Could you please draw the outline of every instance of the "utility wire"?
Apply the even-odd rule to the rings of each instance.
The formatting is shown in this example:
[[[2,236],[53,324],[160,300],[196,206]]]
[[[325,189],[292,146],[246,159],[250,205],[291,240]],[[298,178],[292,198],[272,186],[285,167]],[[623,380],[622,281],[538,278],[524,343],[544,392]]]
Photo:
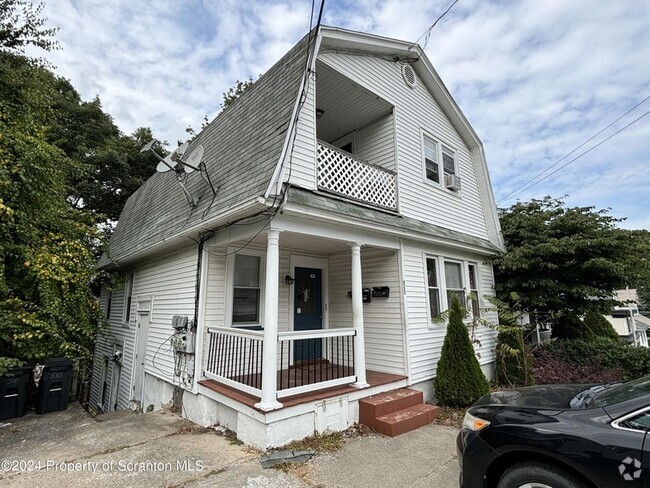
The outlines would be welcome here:
[[[564,160],[581,148],[594,139],[634,110],[647,101],[650,100],[650,95],[640,102],[595,134],[561,158],[530,179],[525,182],[516,188],[510,193],[498,201],[497,204],[507,200],[511,196],[515,194],[522,188],[535,180]]]
[[[611,139],[631,126],[646,116],[650,114],[650,111],[648,111],[643,114],[631,122],[598,143],[574,158],[569,161],[552,172],[548,174],[543,178],[529,185],[513,195],[513,197],[523,192],[547,179],[561,170],[590,152],[604,143]],[[505,201],[503,199],[499,201]]]
[[[411,47],[417,45],[419,41],[423,38],[425,38],[424,44],[421,49],[424,50],[429,42],[431,32],[436,25],[452,8],[459,0],[454,0],[453,2],[433,23],[425,32],[422,36],[415,41]]]

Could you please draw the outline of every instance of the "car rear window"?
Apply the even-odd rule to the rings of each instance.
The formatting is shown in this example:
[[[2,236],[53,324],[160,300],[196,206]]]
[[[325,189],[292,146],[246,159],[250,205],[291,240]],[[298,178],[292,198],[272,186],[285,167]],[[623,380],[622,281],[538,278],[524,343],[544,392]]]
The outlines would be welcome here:
[[[650,394],[650,376],[645,376],[638,379],[629,381],[618,385],[613,386],[597,394],[590,403],[590,407],[600,407],[623,402],[646,394]]]

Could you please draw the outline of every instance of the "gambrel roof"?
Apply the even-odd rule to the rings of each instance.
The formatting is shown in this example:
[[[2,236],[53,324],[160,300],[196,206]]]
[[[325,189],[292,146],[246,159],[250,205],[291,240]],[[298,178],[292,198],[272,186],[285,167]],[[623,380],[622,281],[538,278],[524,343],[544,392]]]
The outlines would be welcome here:
[[[187,175],[185,184],[189,192],[199,203],[191,209],[172,172],[153,174],[127,201],[111,239],[109,255],[102,256],[98,266],[107,267],[112,261],[122,263],[150,247],[184,232],[188,232],[210,218],[257,198],[265,192],[280,156],[301,84],[307,56],[307,35],[261,77],[238,99],[220,114],[190,142],[187,154],[201,143],[204,147],[204,160],[211,182],[219,191],[212,203],[213,192],[197,172]]]

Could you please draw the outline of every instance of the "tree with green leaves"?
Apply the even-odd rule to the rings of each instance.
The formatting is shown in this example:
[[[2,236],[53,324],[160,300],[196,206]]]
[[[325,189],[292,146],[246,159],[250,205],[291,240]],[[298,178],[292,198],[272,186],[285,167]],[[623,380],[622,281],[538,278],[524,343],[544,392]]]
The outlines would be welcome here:
[[[58,42],[53,38],[58,28],[44,28],[48,19],[41,16],[44,6],[43,2],[35,5],[32,1],[20,0],[0,0],[0,50],[17,54],[23,54],[27,45],[32,45],[48,51],[59,48]]]
[[[469,336],[468,331],[463,321],[463,311],[458,301],[454,298],[450,307],[448,316],[449,320],[440,358],[438,362],[434,384],[436,399],[439,404],[444,406],[463,407],[470,405],[489,391],[489,384],[481,369]]]
[[[223,101],[221,105],[222,109],[226,109],[233,103],[248,89],[254,84],[253,78],[249,77],[250,79],[242,81],[238,79],[235,84],[235,85],[229,88],[228,91],[222,94]]]
[[[520,306],[539,322],[563,323],[560,317],[581,316],[590,310],[607,312],[615,304],[614,291],[625,287],[631,280],[628,261],[636,245],[629,238],[629,232],[616,227],[621,220],[610,216],[606,210],[597,211],[592,207],[567,207],[563,200],[547,197],[541,200],[517,203],[507,209],[500,209],[500,221],[507,251],[498,255],[493,259],[497,296],[507,302],[514,291],[520,299]]]
[[[52,117],[51,92],[54,88],[51,76],[27,58],[0,51],[0,205],[0,342],[0,375],[10,366],[20,361],[32,361],[59,355],[91,357],[99,316],[97,301],[90,291],[89,284],[96,273],[91,250],[100,238],[92,213],[73,208],[68,202],[71,180],[84,174],[85,168],[47,140],[47,128]]]

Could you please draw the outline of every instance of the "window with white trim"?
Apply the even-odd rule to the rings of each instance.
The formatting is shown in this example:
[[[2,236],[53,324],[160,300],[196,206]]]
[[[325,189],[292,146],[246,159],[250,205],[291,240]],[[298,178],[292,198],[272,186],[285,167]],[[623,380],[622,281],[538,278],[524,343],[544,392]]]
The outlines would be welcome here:
[[[480,317],[479,292],[478,285],[478,274],[477,272],[478,268],[476,263],[468,263],[469,285],[471,304],[471,311],[473,319],[479,319]]]
[[[423,137],[423,145],[425,178],[430,181],[444,185],[444,176],[441,182],[441,175],[455,175],[457,174],[456,165],[456,152],[451,148],[439,142],[425,134]],[[442,161],[442,168],[439,166]]]
[[[467,310],[466,319],[479,318],[480,311],[479,306],[480,293],[478,280],[479,274],[479,268],[478,263],[444,257],[426,256],[425,265],[428,309],[430,322],[437,323],[436,317],[449,308],[454,298],[458,301],[462,308]]]
[[[130,270],[125,276],[124,292],[125,298],[125,302],[123,314],[123,323],[128,324],[130,319],[132,302],[134,272]]]
[[[437,259],[428,257],[426,260],[428,295],[430,315],[433,319],[434,318],[441,314],[440,295],[437,267]]]
[[[261,260],[260,256],[243,254],[236,254],[234,262],[233,284],[232,319],[232,325],[254,324],[258,324],[260,320],[261,289],[260,284],[260,276]]]
[[[463,270],[461,262],[449,261],[444,261],[445,280],[448,308],[452,303],[455,297],[461,307],[466,308],[465,295],[465,290],[463,281]]]

